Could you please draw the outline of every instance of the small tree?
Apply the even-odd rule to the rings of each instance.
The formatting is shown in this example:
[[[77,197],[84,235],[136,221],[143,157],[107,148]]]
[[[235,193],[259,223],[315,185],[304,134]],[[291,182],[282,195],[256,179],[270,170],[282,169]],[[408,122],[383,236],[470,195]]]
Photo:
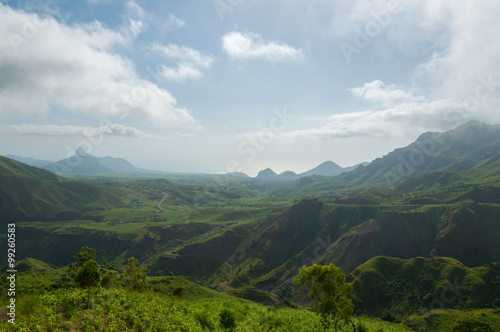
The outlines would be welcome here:
[[[74,278],[75,282],[82,288],[87,288],[88,300],[90,304],[90,296],[92,288],[98,285],[100,278],[101,274],[99,268],[99,266],[95,260],[89,260],[84,263],[78,270]]]
[[[349,297],[352,291],[352,285],[345,282],[345,274],[341,272],[339,268],[332,264],[328,265],[319,265],[315,264],[311,266],[301,268],[298,275],[293,278],[293,283],[310,286],[309,298],[313,303],[313,310],[317,312],[321,315],[323,323],[326,327],[330,324],[330,318],[333,323],[336,332],[339,322],[343,321],[345,324],[352,323],[353,305]]]
[[[118,280],[117,276],[117,272],[113,270],[107,270],[102,276],[100,284],[101,284],[101,286],[107,289],[114,287],[117,284]]]
[[[138,266],[139,262],[133,257],[128,258],[128,264],[124,268],[124,270],[121,276],[121,281],[123,286],[130,289],[135,290],[146,290],[150,287],[146,280],[147,276],[144,272],[146,268],[139,268]]]
[[[95,249],[85,246],[80,249],[80,250],[74,257],[77,261],[77,268],[81,267],[86,262],[91,260],[95,260],[96,253]]]

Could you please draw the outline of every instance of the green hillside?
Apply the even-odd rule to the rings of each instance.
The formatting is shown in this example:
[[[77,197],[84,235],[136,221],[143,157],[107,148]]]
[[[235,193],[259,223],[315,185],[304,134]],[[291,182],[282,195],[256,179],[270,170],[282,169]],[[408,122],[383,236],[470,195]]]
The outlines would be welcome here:
[[[115,208],[124,205],[123,199],[135,196],[132,192],[118,188],[107,188],[87,183],[68,181],[46,170],[26,165],[4,157],[0,157],[0,218],[2,223],[24,220],[42,220],[46,221],[61,220],[71,220],[78,219],[85,212]]]
[[[424,258],[418,257],[407,260],[382,256],[377,256],[358,266],[350,275],[353,283],[354,293],[353,297],[358,313],[380,317],[392,321],[402,321],[411,314],[434,309],[459,309],[492,308],[499,304],[497,300],[500,293],[500,263],[492,263],[484,266],[473,268],[468,268],[460,262],[451,258],[437,257]]]

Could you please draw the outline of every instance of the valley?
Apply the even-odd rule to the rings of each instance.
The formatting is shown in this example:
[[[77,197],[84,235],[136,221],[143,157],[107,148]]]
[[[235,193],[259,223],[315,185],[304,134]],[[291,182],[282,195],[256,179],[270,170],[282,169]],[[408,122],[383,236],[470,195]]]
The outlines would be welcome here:
[[[27,279],[30,273],[54,273],[71,265],[78,250],[86,246],[105,252],[106,260],[116,266],[124,265],[129,257],[135,257],[155,287],[167,289],[162,280],[182,280],[186,289],[200,288],[212,296],[229,297],[225,301],[244,301],[237,305],[254,306],[251,301],[274,307],[306,307],[310,304],[304,290],[291,282],[302,266],[332,263],[339,267],[353,285],[354,313],[396,324],[395,330],[420,329],[424,323],[428,331],[440,329],[423,316],[436,315],[457,324],[464,310],[482,310],[491,329],[499,328],[500,287],[500,127],[472,121],[448,132],[423,134],[412,144],[373,161],[347,170],[339,170],[337,165],[327,163],[302,175],[276,174],[269,170],[254,178],[237,174],[169,174],[125,172],[100,173],[100,168],[92,164],[93,172],[57,174],[0,156],[0,225],[15,222],[17,247],[22,254]],[[81,158],[95,158],[80,151]],[[332,166],[337,175],[331,175],[328,166]],[[0,265],[8,263],[2,255]],[[170,297],[173,287],[165,291]],[[264,307],[254,307],[259,313]]]

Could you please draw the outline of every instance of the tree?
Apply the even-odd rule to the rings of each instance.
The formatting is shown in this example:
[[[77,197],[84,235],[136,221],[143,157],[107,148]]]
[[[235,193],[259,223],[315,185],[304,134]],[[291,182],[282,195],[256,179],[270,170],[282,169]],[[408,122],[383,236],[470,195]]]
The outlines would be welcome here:
[[[85,246],[80,249],[80,250],[74,257],[77,261],[77,268],[78,268],[84,265],[84,263],[91,260],[95,260],[96,253],[95,249]]]
[[[135,290],[146,290],[150,287],[146,280],[147,276],[144,272],[146,268],[139,268],[138,266],[139,262],[133,257],[128,258],[128,264],[124,268],[124,270],[121,276],[121,281],[123,286],[130,289]]]
[[[108,289],[113,287],[117,284],[118,280],[117,276],[117,272],[113,270],[107,270],[103,275],[100,282],[101,286]]]
[[[99,266],[96,261],[92,259],[93,260],[86,261],[77,271],[74,278],[75,282],[82,288],[87,288],[88,300],[90,304],[90,296],[91,288],[97,286],[99,282],[101,274],[99,268]]]
[[[301,268],[298,275],[293,278],[293,283],[303,285],[310,286],[309,298],[313,303],[313,310],[321,315],[323,323],[326,328],[332,321],[334,326],[335,331],[337,331],[338,325],[342,320],[346,324],[350,323],[354,326],[352,321],[353,307],[352,301],[349,297],[352,291],[352,285],[345,282],[345,275],[339,268],[332,264],[328,265],[319,265],[315,264],[311,266]]]

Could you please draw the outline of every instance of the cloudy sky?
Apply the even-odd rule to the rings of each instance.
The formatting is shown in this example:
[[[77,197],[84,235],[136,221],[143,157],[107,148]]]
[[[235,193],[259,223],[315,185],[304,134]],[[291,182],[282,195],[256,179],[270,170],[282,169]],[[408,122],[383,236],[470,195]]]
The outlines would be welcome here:
[[[7,1],[0,1],[0,154],[11,154],[41,159],[58,160],[72,155],[78,146],[97,156],[123,157],[139,167],[169,171],[192,172],[242,171],[254,176],[261,169],[270,167],[277,172],[288,170],[303,172],[328,159],[346,167],[374,159],[415,140],[422,132],[447,130],[472,119],[500,124],[500,41],[496,35],[500,28],[500,2],[484,0],[381,1],[301,0],[238,0],[132,1],[98,0]]]

